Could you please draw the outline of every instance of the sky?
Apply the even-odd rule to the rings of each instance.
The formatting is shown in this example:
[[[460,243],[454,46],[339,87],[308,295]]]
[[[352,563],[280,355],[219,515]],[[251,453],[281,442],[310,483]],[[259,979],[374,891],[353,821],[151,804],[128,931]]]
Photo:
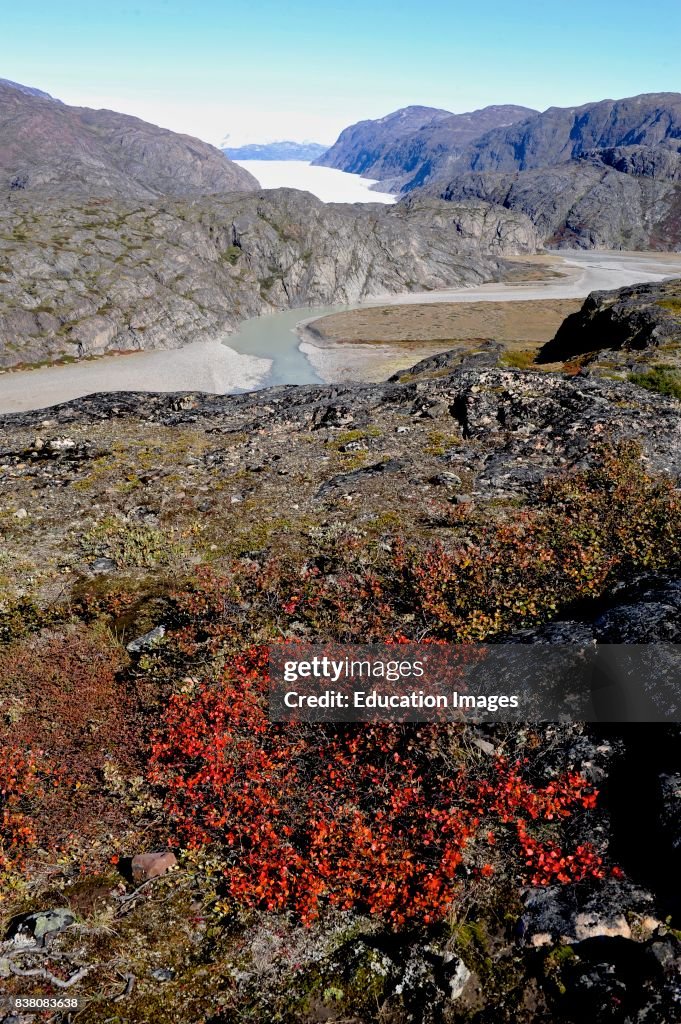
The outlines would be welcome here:
[[[219,145],[228,135],[228,145],[288,139],[332,143],[343,127],[362,119],[378,117],[408,104],[423,104],[460,112],[495,103],[514,103],[542,109],[656,91],[681,91],[681,4],[676,0],[654,0],[646,5],[627,0],[517,0],[466,0],[409,0],[236,0],[88,0],[24,0],[4,3],[0,23],[0,76],[45,90],[69,104],[115,109]]]

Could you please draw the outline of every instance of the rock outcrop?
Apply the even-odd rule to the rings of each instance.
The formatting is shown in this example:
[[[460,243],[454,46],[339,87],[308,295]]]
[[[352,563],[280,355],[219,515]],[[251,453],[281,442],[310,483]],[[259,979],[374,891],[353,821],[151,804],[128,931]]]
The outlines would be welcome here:
[[[681,243],[681,185],[679,181],[680,156],[663,147],[627,147],[607,150],[554,166],[539,169],[505,172],[467,172],[412,194],[419,197],[422,192],[451,201],[482,200],[525,214],[531,219],[544,243],[550,247],[569,248],[643,249],[676,250]]]
[[[677,279],[658,283],[643,284],[616,290],[591,292],[580,310],[566,318],[553,339],[543,346],[537,358],[538,362],[566,361],[588,354],[598,355],[632,368],[641,362],[677,364],[681,363],[681,281]]]
[[[504,277],[504,256],[536,251],[538,234],[526,216],[478,201],[447,204],[430,198],[407,209],[401,206],[324,204],[309,194],[293,190],[274,190],[143,204],[123,200],[36,203],[26,196],[0,208],[0,366],[110,351],[176,347],[195,339],[233,330],[242,319],[272,310],[333,302],[351,302],[386,293],[479,282]]]
[[[230,161],[215,147],[190,136],[181,135],[117,112],[67,106],[38,91],[21,87],[3,80],[0,84],[0,194],[5,201],[16,193],[29,193],[36,201],[49,197],[72,197],[95,196],[100,198],[149,199],[160,196],[193,196],[258,188],[258,183],[253,176]]]
[[[681,406],[674,400],[627,383],[586,375],[572,377],[536,371],[467,368],[456,351],[449,366],[448,353],[428,358],[409,371],[381,384],[352,384],[323,387],[290,385],[242,395],[220,396],[198,393],[157,395],[124,393],[88,396],[50,409],[50,421],[62,425],[128,420],[178,427],[198,422],[251,438],[260,438],[265,430],[276,437],[284,430],[290,443],[288,453],[277,458],[277,470],[298,471],[301,455],[295,436],[312,432],[320,439],[337,429],[361,430],[371,425],[378,439],[364,438],[366,465],[357,472],[326,477],[308,498],[314,504],[330,493],[368,495],[374,483],[397,479],[419,485],[424,493],[442,486],[431,481],[434,470],[465,476],[470,494],[484,500],[527,496],[546,476],[568,467],[583,468],[593,459],[593,439],[640,439],[650,471],[681,477]],[[452,439],[450,445],[430,467],[417,437],[432,430]],[[0,427],[35,430],[45,418],[45,410],[0,416]],[[69,447],[57,464],[78,471],[78,459]],[[265,440],[257,442],[263,459],[267,457]],[[395,431],[402,423],[408,425],[407,435]]]

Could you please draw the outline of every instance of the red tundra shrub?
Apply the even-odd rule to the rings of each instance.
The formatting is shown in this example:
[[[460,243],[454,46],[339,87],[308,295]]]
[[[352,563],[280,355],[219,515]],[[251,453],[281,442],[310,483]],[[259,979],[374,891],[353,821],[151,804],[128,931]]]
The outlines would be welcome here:
[[[35,804],[44,798],[47,787],[54,782],[47,770],[42,766],[38,757],[13,746],[6,745],[0,748],[0,872],[13,867],[20,867],[26,854],[39,842],[34,819]]]
[[[62,846],[76,836],[82,839],[119,819],[120,811],[117,800],[103,791],[104,767],[115,764],[119,769],[140,771],[144,752],[139,735],[135,734],[134,708],[119,674],[122,664],[121,650],[107,637],[81,628],[47,632],[18,641],[0,653],[0,698],[4,715],[0,721],[0,747],[13,749],[28,764],[39,763],[41,772],[49,774],[50,784],[42,787],[31,804],[31,821],[43,846]],[[27,768],[27,783],[34,777]]]
[[[180,840],[189,845],[216,845],[223,855],[226,890],[238,903],[275,910],[291,909],[309,923],[324,905],[357,909],[379,915],[396,927],[410,921],[429,923],[442,917],[455,899],[467,868],[489,876],[500,857],[515,848],[519,870],[528,877],[566,880],[600,872],[600,859],[583,848],[554,866],[553,846],[543,853],[531,835],[535,822],[558,836],[561,820],[593,806],[596,794],[583,777],[573,773],[542,786],[529,782],[523,766],[492,758],[486,771],[456,760],[458,726],[374,725],[313,726],[269,723],[267,711],[267,650],[254,648],[234,660],[218,684],[204,684],[194,696],[182,693],[172,698],[152,753],[152,779],[166,790],[166,807]]]

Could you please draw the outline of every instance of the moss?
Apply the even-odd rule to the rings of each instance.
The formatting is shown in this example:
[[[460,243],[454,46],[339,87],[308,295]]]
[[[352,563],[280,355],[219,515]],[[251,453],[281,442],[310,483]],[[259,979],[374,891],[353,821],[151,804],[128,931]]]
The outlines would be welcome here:
[[[681,315],[681,298],[672,297],[667,299],[661,300],[657,303],[659,307]]]
[[[431,430],[428,434],[428,439],[424,449],[425,453],[430,455],[439,456],[444,455],[449,448],[461,444],[461,437],[457,434],[450,434],[435,430]]]
[[[628,381],[648,390],[652,391],[681,400],[681,372],[678,368],[666,365],[658,365],[645,372],[631,373]]]
[[[543,963],[543,971],[546,979],[559,995],[564,995],[567,990],[562,977],[562,973],[565,967],[571,965],[578,959],[572,947],[568,945],[556,947],[546,954]]]
[[[81,545],[86,555],[97,557],[104,555],[113,559],[117,564],[132,567],[153,567],[167,565],[185,554],[185,546],[177,541],[172,530],[167,532],[153,527],[127,522],[114,516],[108,516],[82,537]]]
[[[240,247],[235,245],[230,245],[224,252],[220,254],[220,261],[227,263],[232,266],[236,264],[242,254],[242,251]]]
[[[534,364],[536,353],[536,349],[524,349],[520,350],[509,350],[504,353],[500,361],[501,366],[510,368],[527,369]]]
[[[370,426],[366,428],[342,431],[332,440],[326,442],[325,447],[330,450],[334,451],[338,451],[347,444],[372,438],[380,437],[382,433],[380,429],[374,426]]]

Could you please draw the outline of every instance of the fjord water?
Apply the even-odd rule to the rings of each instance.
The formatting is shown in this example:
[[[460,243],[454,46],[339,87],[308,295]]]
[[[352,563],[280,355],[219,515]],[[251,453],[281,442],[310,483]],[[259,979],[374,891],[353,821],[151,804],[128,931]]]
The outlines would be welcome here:
[[[248,171],[259,181],[262,187],[267,189],[285,187],[310,192],[318,198],[327,203],[336,202],[375,202],[390,204],[396,202],[396,197],[388,193],[372,191],[370,187],[375,181],[332,168],[314,166],[306,161],[269,161],[248,160],[235,162]]]
[[[158,392],[197,390],[213,393],[234,393],[273,385],[319,383],[320,379],[300,349],[295,326],[343,307],[309,307],[280,312],[245,321],[237,332],[218,340],[197,342],[178,350],[141,352],[122,356],[107,356],[74,364],[0,373],[0,413],[40,409],[96,392],[145,391]],[[379,297],[368,305],[422,302],[504,301],[584,297],[594,289],[611,289],[642,282],[681,276],[681,253],[634,253],[595,251],[563,251],[537,267],[562,274],[538,281],[490,285]]]

